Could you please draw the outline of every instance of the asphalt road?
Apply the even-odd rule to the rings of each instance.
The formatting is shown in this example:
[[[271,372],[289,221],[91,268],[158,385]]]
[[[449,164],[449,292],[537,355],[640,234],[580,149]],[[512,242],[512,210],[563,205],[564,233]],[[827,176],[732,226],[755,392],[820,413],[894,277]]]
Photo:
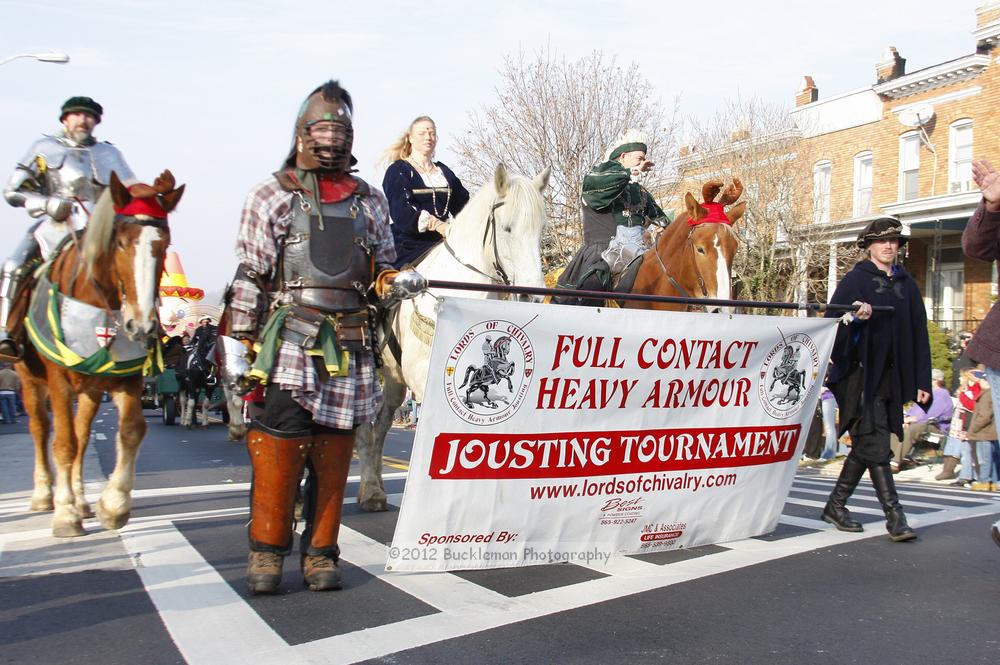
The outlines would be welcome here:
[[[382,571],[397,513],[364,514],[347,504],[342,539],[345,590],[321,595],[304,590],[293,557],[287,561],[281,595],[249,598],[243,588],[249,470],[243,445],[227,442],[223,426],[191,431],[162,425],[154,412],[147,412],[151,426],[139,459],[132,521],[119,532],[106,532],[92,519],[83,538],[59,541],[48,536],[49,515],[27,513],[32,451],[24,425],[0,426],[0,644],[0,663],[166,664],[295,663],[881,663],[996,663],[1000,649],[997,602],[1000,597],[1000,551],[987,532],[1000,513],[1000,497],[935,485],[900,483],[900,495],[921,538],[911,543],[892,543],[886,536],[870,484],[863,483],[850,505],[867,528],[864,534],[840,534],[816,519],[834,478],[810,469],[799,472],[775,533],[732,543],[618,559],[604,567],[567,564],[445,574],[401,574]],[[105,404],[87,460],[88,493],[97,493],[114,460],[114,410]],[[386,447],[387,492],[398,506],[413,432],[393,429]]]

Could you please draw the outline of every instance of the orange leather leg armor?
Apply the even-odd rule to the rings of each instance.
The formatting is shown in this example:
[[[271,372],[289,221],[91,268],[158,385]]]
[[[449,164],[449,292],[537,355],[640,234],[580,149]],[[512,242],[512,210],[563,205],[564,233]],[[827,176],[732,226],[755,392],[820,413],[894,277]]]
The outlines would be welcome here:
[[[253,471],[249,536],[251,550],[266,551],[287,555],[292,548],[292,529],[296,494],[314,436],[311,431],[295,432],[276,431],[255,421],[247,432],[247,446]]]
[[[333,434],[321,433],[314,436],[313,445],[308,456],[312,484],[306,518],[307,522],[301,545],[302,554],[328,556],[336,560],[340,554],[337,544],[342,512],[345,489],[353,452],[354,434]]]

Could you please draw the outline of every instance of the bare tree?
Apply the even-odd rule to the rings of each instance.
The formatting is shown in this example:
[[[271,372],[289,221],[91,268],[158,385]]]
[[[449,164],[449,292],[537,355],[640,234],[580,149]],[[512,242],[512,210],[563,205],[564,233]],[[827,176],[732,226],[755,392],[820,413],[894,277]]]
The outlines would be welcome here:
[[[603,159],[609,143],[629,127],[645,133],[653,160],[673,153],[675,112],[668,120],[651,84],[640,72],[636,62],[624,67],[598,50],[576,61],[568,61],[548,48],[529,59],[522,53],[506,56],[500,70],[495,102],[469,114],[469,127],[458,143],[462,174],[476,187],[491,177],[499,161],[519,172],[532,175],[551,165],[554,170],[545,196],[550,220],[543,237],[542,255],[546,269],[563,266],[582,244],[581,208],[581,186],[584,175]]]
[[[698,193],[703,180],[714,177],[742,179],[745,187],[746,215],[736,228],[744,240],[733,266],[741,299],[780,301],[825,300],[827,274],[832,249],[839,275],[851,258],[837,245],[834,231],[828,220],[844,218],[844,211],[828,209],[828,205],[815,198],[813,165],[817,159],[799,127],[795,126],[786,110],[754,99],[738,99],[728,103],[707,122],[690,121],[691,131],[676,166],[683,188]]]

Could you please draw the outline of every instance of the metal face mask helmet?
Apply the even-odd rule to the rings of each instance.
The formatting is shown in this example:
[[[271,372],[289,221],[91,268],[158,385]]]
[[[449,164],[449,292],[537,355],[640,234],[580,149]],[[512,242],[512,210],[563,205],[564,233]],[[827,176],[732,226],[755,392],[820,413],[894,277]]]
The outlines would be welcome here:
[[[294,165],[303,170],[347,171],[356,161],[351,154],[353,141],[352,106],[350,95],[334,81],[330,81],[315,90],[304,102],[297,117],[293,147]]]

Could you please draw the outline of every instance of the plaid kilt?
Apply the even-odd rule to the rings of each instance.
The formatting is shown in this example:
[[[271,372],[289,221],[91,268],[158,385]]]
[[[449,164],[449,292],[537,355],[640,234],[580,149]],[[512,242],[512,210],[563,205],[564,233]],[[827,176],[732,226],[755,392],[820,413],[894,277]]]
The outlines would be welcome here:
[[[351,353],[347,376],[329,377],[322,381],[312,359],[308,363],[306,353],[296,345],[283,341],[279,348],[268,382],[290,392],[295,401],[313,414],[313,419],[317,424],[338,429],[352,429],[364,423],[373,421],[382,403],[382,390],[375,371],[374,361],[370,353]]]

